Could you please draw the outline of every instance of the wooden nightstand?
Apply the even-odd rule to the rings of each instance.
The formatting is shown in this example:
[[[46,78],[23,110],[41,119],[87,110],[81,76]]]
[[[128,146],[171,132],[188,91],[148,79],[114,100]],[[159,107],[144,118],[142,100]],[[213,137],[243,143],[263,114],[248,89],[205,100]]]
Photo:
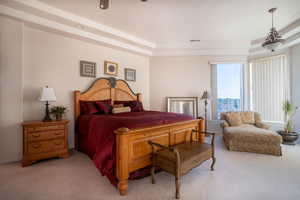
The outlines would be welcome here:
[[[43,122],[39,121],[25,122],[22,124],[23,128],[23,155],[22,166],[24,167],[30,165],[36,161],[53,157],[58,157],[65,158],[69,156],[68,147],[68,126],[69,120],[64,120],[60,121]]]

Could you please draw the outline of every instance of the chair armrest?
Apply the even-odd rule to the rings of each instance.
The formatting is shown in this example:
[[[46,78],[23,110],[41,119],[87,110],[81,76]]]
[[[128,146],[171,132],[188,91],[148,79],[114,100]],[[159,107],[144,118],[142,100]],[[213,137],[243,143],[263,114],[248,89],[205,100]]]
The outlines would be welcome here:
[[[225,129],[223,128],[229,127],[229,126],[228,122],[224,121],[220,123],[221,128],[222,128]]]
[[[179,166],[180,164],[180,156],[179,151],[175,148],[177,147],[169,147],[162,145],[161,144],[150,141],[147,142],[152,146],[152,150],[154,154],[154,146],[155,146],[168,150],[172,152],[176,155],[176,159]]]
[[[268,129],[272,126],[265,124],[267,123],[260,122],[256,122],[255,125],[256,127],[264,129]]]
[[[209,132],[199,132],[203,134],[212,136],[211,143],[211,144],[214,148],[215,138],[215,133]]]
[[[212,146],[214,146],[215,140],[215,133],[209,132],[203,132],[195,130],[192,130],[192,133],[197,132],[200,134],[203,134],[212,136],[211,143]]]
[[[173,147],[169,147],[162,145],[161,144],[150,141],[147,142],[153,147],[154,146],[160,147],[160,148],[168,150],[173,152],[175,148]]]

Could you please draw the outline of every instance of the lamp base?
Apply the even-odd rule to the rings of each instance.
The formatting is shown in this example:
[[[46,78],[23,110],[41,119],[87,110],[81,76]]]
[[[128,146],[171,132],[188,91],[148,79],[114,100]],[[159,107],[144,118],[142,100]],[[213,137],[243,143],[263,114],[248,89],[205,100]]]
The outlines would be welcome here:
[[[52,121],[51,117],[50,116],[49,108],[49,104],[47,100],[45,106],[46,104],[45,115],[45,116],[43,120],[41,121],[45,122],[49,122]]]
[[[46,115],[42,121],[45,122],[51,122],[52,120],[49,116],[47,117]]]

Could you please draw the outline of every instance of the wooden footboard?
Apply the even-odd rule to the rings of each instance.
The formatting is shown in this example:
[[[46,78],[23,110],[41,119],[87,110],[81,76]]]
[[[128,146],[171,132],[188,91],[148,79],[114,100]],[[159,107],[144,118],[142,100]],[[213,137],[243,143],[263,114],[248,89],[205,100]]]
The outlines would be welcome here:
[[[117,177],[119,181],[118,188],[121,195],[127,194],[128,184],[129,173],[147,166],[151,165],[151,147],[148,143],[149,140],[168,146],[184,142],[185,141],[190,141],[191,135],[191,131],[194,129],[204,131],[204,120],[199,119],[193,120],[158,126],[151,127],[147,128],[137,129],[131,130],[127,128],[121,128],[115,131],[117,139],[117,149],[116,153],[117,159]],[[199,140],[204,143],[204,136],[203,134],[200,135],[195,135],[193,140]]]
[[[194,129],[204,131],[204,120],[197,119],[193,120],[146,128],[130,130],[126,128],[121,128],[115,131],[116,134],[117,148],[116,154],[117,158],[117,177],[119,181],[118,187],[121,195],[125,195],[127,191],[129,173],[147,166],[151,164],[150,156],[151,152],[151,148],[147,141],[151,140],[168,146],[190,140],[191,130]],[[74,91],[74,117],[75,123],[82,112],[80,104],[80,101],[93,101],[110,100],[112,105],[113,105],[115,101],[137,101],[142,102],[142,95],[139,93],[134,93],[125,80],[118,80],[112,77],[107,78],[97,78],[86,91],[82,92],[78,90]],[[80,141],[79,140],[78,135],[75,131],[75,148],[78,149]],[[194,140],[199,139],[202,143],[204,140],[204,135],[195,135]]]

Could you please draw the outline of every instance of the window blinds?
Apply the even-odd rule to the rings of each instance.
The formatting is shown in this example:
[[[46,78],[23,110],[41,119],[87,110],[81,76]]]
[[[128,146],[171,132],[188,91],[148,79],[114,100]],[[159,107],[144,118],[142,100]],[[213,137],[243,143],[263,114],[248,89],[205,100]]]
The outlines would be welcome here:
[[[284,114],[282,110],[282,106],[284,101],[289,99],[289,73],[285,54],[278,56],[271,57],[263,59],[254,60],[250,62],[250,103],[251,109],[262,114],[263,121],[278,122],[284,122]]]

